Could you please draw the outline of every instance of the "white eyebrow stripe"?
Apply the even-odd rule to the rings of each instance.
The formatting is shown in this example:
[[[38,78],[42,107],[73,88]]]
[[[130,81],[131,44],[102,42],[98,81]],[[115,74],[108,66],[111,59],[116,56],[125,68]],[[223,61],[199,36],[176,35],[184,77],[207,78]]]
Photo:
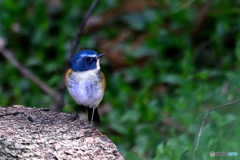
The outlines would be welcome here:
[[[86,57],[84,56],[89,57],[97,57],[97,55],[92,55],[82,54],[81,57]]]

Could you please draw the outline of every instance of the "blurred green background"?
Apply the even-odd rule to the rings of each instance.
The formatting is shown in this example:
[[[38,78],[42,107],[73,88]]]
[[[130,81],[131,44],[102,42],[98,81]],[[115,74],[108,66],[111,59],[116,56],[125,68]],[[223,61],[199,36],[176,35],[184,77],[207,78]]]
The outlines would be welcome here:
[[[102,124],[94,124],[102,133],[107,135],[117,146],[121,154],[127,159],[191,159],[193,154],[198,132],[204,116],[207,111],[215,106],[240,99],[240,21],[239,17],[240,9],[240,2],[236,0],[188,0],[184,1],[172,0],[100,0],[85,28],[84,35],[81,39],[78,50],[89,48],[107,54],[101,61],[102,71],[106,74],[107,83],[106,92],[103,100],[99,107],[102,120]],[[19,61],[41,79],[54,89],[58,89],[66,64],[71,45],[81,21],[92,1],[40,0],[0,0],[0,40],[7,43],[6,48],[12,51]],[[203,130],[198,149],[195,159],[227,159],[224,157],[210,157],[210,151],[221,152],[240,152],[240,139],[239,110],[240,104],[213,111],[210,115]],[[6,106],[20,104],[25,106],[47,108],[51,107],[54,101],[36,85],[21,75],[19,71],[0,54],[0,106]],[[64,112],[73,113],[77,106],[66,91],[65,98]],[[238,157],[226,157],[230,160]],[[86,116],[81,118],[86,120]]]

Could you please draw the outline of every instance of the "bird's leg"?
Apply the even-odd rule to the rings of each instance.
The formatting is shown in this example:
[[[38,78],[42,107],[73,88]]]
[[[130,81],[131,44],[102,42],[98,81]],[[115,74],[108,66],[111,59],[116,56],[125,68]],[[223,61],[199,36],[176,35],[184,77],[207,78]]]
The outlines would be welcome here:
[[[87,127],[92,127],[93,123],[94,112],[96,107],[93,107],[93,110],[91,119],[91,123],[84,126],[86,127],[89,128]]]
[[[96,107],[93,107],[93,111],[91,121],[91,127],[93,123],[94,112]]]
[[[70,119],[73,121],[74,121],[78,119],[79,117],[78,112],[79,114],[79,110],[77,110],[73,118]]]

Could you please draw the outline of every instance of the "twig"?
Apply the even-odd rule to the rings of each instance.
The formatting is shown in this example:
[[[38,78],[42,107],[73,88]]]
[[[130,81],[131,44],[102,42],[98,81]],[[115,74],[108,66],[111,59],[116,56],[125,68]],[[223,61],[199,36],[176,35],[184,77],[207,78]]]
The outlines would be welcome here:
[[[216,107],[212,109],[211,109],[206,113],[201,126],[199,132],[197,141],[194,152],[193,157],[193,159],[192,160],[196,159],[195,158],[195,155],[197,150],[200,138],[203,127],[208,116],[211,111],[218,109],[222,107],[223,107],[239,103],[240,101],[240,100],[233,102],[224,104]]]
[[[71,57],[76,53],[76,49],[80,39],[83,33],[83,30],[86,24],[86,23],[90,16],[92,12],[96,6],[99,1],[100,0],[94,0],[93,2],[86,13],[81,23],[77,32],[77,34],[71,46],[71,50],[69,54],[68,61],[67,59],[67,64],[65,68],[65,72],[69,67],[69,65]],[[61,94],[61,99],[57,105],[57,110],[60,111],[61,111],[64,105],[64,101],[65,87],[64,83],[65,75],[65,73],[62,77],[62,78],[59,88],[60,96]]]
[[[72,44],[71,49],[70,55],[68,61],[69,62],[70,62],[70,58],[75,54],[77,46],[81,37],[83,33],[83,30],[86,24],[86,23],[90,16],[93,10],[96,6],[99,1],[100,0],[94,0],[94,2],[93,2],[84,16],[84,17],[80,25],[76,36]]]
[[[3,56],[10,61],[13,65],[17,69],[27,78],[32,81],[45,92],[51,96],[56,102],[60,101],[60,94],[59,94],[56,92],[50,87],[45,83],[42,81],[29,70],[22,65],[14,56],[12,52],[8,50],[3,48],[4,47],[0,47],[0,54],[1,52]]]

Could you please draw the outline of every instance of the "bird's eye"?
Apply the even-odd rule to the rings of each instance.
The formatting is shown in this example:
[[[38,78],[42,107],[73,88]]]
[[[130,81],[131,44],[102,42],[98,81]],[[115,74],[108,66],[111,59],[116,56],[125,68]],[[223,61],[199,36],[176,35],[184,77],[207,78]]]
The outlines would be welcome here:
[[[89,63],[92,59],[91,57],[87,57],[86,59]]]

